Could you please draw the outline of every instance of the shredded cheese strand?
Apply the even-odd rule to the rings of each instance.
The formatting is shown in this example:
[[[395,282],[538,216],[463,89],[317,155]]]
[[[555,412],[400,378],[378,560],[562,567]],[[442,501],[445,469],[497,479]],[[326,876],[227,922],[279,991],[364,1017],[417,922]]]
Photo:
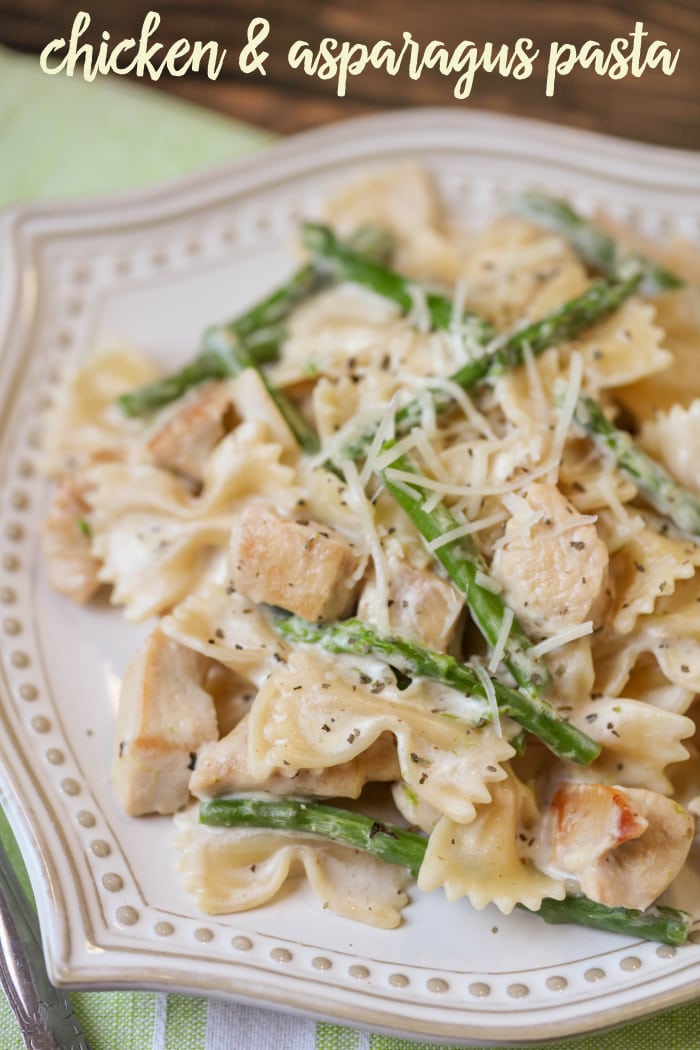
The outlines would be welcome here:
[[[451,529],[425,544],[429,550],[434,551],[452,541],[477,532],[482,531],[507,520],[508,516],[505,512],[498,512],[490,516],[472,521],[468,521]]]
[[[575,625],[547,638],[533,646],[528,650],[530,655],[536,659],[570,642],[586,636],[593,632],[593,621],[589,620],[579,625]]]
[[[473,666],[484,687],[485,693],[495,732],[498,737],[502,738],[503,734],[494,686],[488,673],[480,664],[476,663]]]
[[[502,660],[513,623],[514,619],[514,612],[510,607],[506,606],[504,612],[498,636],[488,664],[488,670],[490,674],[495,674]]]

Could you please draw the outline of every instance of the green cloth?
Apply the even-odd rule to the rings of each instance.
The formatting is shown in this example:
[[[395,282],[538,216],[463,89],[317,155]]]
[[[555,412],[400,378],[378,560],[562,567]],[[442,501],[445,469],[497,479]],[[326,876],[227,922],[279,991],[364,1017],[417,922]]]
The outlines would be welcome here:
[[[0,50],[0,151],[4,162],[0,168],[0,207],[31,199],[100,193],[157,183],[243,155],[269,141],[270,135],[169,98],[163,94],[114,80],[85,83],[83,79],[47,76],[40,71],[38,61]],[[269,1011],[174,994],[142,992],[92,992],[72,996],[93,1050],[420,1050],[425,1044],[363,1033],[344,1027],[314,1022]],[[700,1047],[700,1006],[700,1002],[607,1033],[557,1044],[569,1050],[693,1050]],[[4,1050],[22,1050],[23,1045],[7,1002],[0,996],[0,1047]],[[4,839],[12,838],[3,819],[0,832]]]

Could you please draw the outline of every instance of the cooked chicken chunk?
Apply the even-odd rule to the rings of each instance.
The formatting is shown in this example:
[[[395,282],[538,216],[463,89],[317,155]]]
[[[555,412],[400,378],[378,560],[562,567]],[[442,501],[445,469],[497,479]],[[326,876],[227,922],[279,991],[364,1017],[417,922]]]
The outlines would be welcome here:
[[[452,638],[457,621],[464,606],[464,600],[451,585],[433,573],[415,566],[405,559],[391,556],[387,559],[389,577],[389,620],[392,630],[402,637],[406,637],[440,651],[446,651]],[[372,578],[364,587],[359,600],[357,614],[360,619],[372,623],[381,622],[377,603],[379,599],[375,582]]]
[[[205,383],[196,387],[179,400],[150,438],[147,449],[152,459],[157,465],[184,475],[195,481],[202,481],[202,469],[210,453],[226,432],[226,415],[231,407],[231,394],[227,383]]]
[[[86,603],[101,586],[97,577],[100,561],[92,555],[90,530],[87,520],[91,508],[85,497],[85,490],[81,472],[63,477],[54,495],[49,513],[43,524],[42,533],[43,553],[51,586],[60,593],[80,604]]]
[[[174,813],[188,801],[188,779],[200,747],[219,738],[214,701],[202,686],[212,661],[168,639],[160,630],[155,630],[127,669],[123,681],[115,737],[115,750],[112,767],[112,782],[119,801],[127,813],[135,816],[153,812]]]
[[[685,862],[694,834],[694,820],[677,802],[646,789],[612,787],[603,784],[565,783],[558,788],[553,798],[548,819],[552,862],[558,869],[577,878],[584,894],[594,900],[607,905],[646,909],[661,895],[678,873]]]
[[[583,518],[553,484],[532,483],[522,506],[509,520],[505,532],[506,543],[495,552],[490,573],[503,588],[505,599],[531,635],[548,636],[584,622],[589,615],[604,585],[608,562],[608,548],[598,535],[595,524]]]
[[[279,516],[273,509],[258,503],[252,505],[241,515],[232,531],[229,564],[231,585],[254,602],[276,605],[311,621],[330,619],[346,615],[353,605],[359,586],[359,577],[363,561],[346,538],[329,526],[309,521],[297,521]]]
[[[384,734],[369,748],[352,760],[322,770],[302,770],[286,776],[283,771],[275,771],[265,780],[254,777],[249,768],[248,757],[248,729],[246,717],[228,734],[202,754],[190,779],[189,791],[198,798],[211,798],[237,791],[263,790],[275,794],[294,794],[327,797],[357,798],[368,781],[393,781],[401,777],[395,744],[391,734]]]

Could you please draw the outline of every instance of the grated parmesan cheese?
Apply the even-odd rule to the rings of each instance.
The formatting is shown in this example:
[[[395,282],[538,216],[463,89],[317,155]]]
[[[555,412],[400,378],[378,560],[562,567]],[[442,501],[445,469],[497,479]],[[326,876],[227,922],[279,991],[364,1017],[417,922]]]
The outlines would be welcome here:
[[[506,646],[514,620],[514,612],[510,607],[506,606],[504,612],[498,636],[489,661],[488,670],[490,674],[495,674],[503,658]]]
[[[552,484],[556,484],[565,444],[569,430],[572,424],[577,402],[580,394],[583,376],[583,359],[581,353],[575,352],[571,354],[569,373],[569,380],[564,400],[562,404],[552,440],[552,449],[550,457],[551,469],[548,479]]]
[[[364,488],[375,471],[375,461],[385,442],[394,438],[395,430],[396,395],[394,395],[384,412],[377,428],[361,472],[359,476],[360,484]]]
[[[495,594],[501,593],[502,587],[490,576],[478,569],[475,574],[474,581],[476,585]]]
[[[503,512],[498,512],[490,516],[461,524],[430,541],[426,545],[429,550],[434,551],[452,541],[477,532],[482,531],[502,522],[507,520],[508,515]]]
[[[529,655],[536,659],[566,644],[579,638],[587,636],[593,632],[593,621],[588,620],[581,624],[566,628],[559,632],[531,647],[528,651]]]
[[[364,490],[355,463],[349,460],[342,460],[342,467],[347,484],[349,500],[361,524],[366,538],[374,568],[378,602],[379,618],[378,629],[385,634],[391,633],[388,610],[389,592],[389,574],[387,560],[375,525],[373,507]]]
[[[502,738],[503,735],[495,690],[493,683],[485,668],[477,663],[473,663],[474,669],[479,677],[484,687],[485,693],[495,732],[498,737]]]

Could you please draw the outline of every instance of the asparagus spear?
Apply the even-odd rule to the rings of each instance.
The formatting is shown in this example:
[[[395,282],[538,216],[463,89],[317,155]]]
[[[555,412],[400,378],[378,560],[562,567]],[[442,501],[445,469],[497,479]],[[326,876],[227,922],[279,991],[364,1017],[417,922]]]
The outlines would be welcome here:
[[[581,396],[578,400],[574,415],[575,420],[590,436],[598,446],[612,456],[617,466],[635,482],[640,492],[653,507],[672,521],[680,529],[696,537],[700,537],[700,500],[671,477],[662,467],[636,446],[630,434],[615,427],[606,417],[600,404],[589,396]]]
[[[491,647],[496,645],[507,606],[501,596],[480,583],[477,578],[478,573],[485,573],[485,564],[471,537],[467,536],[440,545],[434,552],[451,579],[465,598],[473,620]],[[423,506],[429,492],[421,487],[421,477],[410,458],[405,454],[398,457],[381,472],[386,487],[412,521],[426,542],[434,540],[457,528],[459,524],[449,509],[442,502],[428,512]],[[514,619],[504,651],[504,662],[519,686],[530,699],[541,702],[541,692],[551,684],[548,672],[542,661],[529,656],[530,642],[522,626]]]
[[[564,236],[587,265],[611,279],[616,279],[634,272],[640,273],[642,289],[646,294],[655,294],[680,288],[684,282],[675,274],[642,255],[626,254],[616,240],[599,227],[576,212],[568,202],[537,192],[528,192],[515,199],[513,203],[514,209],[527,218]]]
[[[492,342],[490,349],[467,363],[449,377],[451,382],[468,391],[523,363],[526,346],[536,356],[548,348],[572,339],[586,329],[608,317],[639,287],[640,276],[636,274],[624,280],[610,284],[603,281],[595,282],[579,296],[561,305],[540,319]],[[415,398],[397,411],[395,421],[397,434],[403,434],[421,422],[423,410],[420,398]],[[361,458],[365,453],[375,433],[369,427],[343,449],[343,455],[354,460]],[[443,387],[429,390],[437,414],[442,414],[454,407],[455,400]]]
[[[204,339],[204,349],[188,364],[178,371],[118,397],[117,404],[126,416],[133,418],[150,414],[180,398],[191,388],[208,380],[219,380],[238,374],[237,362],[211,347],[208,332]],[[271,328],[259,332],[259,340],[250,340],[247,344],[247,352],[258,366],[276,358],[281,337],[281,329]],[[235,339],[235,334],[231,333],[231,341],[243,345]]]
[[[224,827],[248,826],[312,833],[361,849],[386,862],[401,865],[417,876],[427,848],[427,840],[420,835],[364,815],[317,803],[286,798],[265,799],[240,797],[202,802],[199,808],[199,819],[203,824]],[[537,914],[546,922],[579,924],[678,946],[686,941],[692,918],[685,912],[674,908],[660,907],[642,911],[620,907],[608,907],[581,896],[570,896],[561,901],[545,898]]]
[[[287,798],[266,799],[240,797],[233,799],[217,799],[199,803],[199,818],[201,823],[217,826],[248,826],[307,832],[321,835],[365,851],[379,859],[406,867],[417,877],[424,856],[426,841],[423,837],[394,825],[385,824],[364,815],[334,807]]]
[[[397,304],[405,314],[415,306],[416,294],[420,294],[420,287],[413,281],[356,251],[352,245],[340,241],[327,226],[306,222],[302,227],[302,243],[315,258],[319,267],[325,266],[335,279],[352,281],[363,285]],[[426,291],[425,302],[432,329],[447,329],[453,321],[454,307],[450,299],[438,293]],[[480,342],[486,343],[497,334],[490,324],[471,312],[464,312],[462,323],[472,321],[475,325],[475,335]]]
[[[582,895],[571,895],[560,901],[550,898],[544,898],[537,913],[548,924],[568,924],[573,923],[677,946],[684,944],[687,939],[693,917],[684,911],[670,907],[654,906],[644,911],[622,907],[607,906],[593,901]]]
[[[307,453],[312,454],[318,451],[319,445],[317,436],[312,428],[293,403],[284,393],[271,384],[265,374],[256,363],[254,357],[247,348],[245,343],[239,342],[228,327],[215,327],[208,330],[206,338],[210,352],[218,353],[222,360],[230,364],[232,376],[250,367],[256,368],[267,391],[285,420],[300,447]]]
[[[213,347],[211,333],[227,332],[231,347],[243,344],[257,366],[276,360],[285,335],[284,324],[292,311],[303,301],[322,289],[329,281],[328,268],[322,268],[311,262],[299,268],[286,283],[237,318],[225,325],[216,326],[205,333],[203,351],[191,362],[179,371],[120,397],[116,400],[125,415],[133,417],[149,414],[179,398],[192,386],[209,379],[221,379],[238,373],[236,362],[221,352],[221,340],[217,337]],[[390,249],[391,238],[387,231],[373,226],[366,226],[359,229],[349,242],[360,258],[385,258]]]
[[[317,644],[329,652],[377,656],[403,673],[433,679],[484,701],[488,699],[483,680],[473,666],[458,661],[451,656],[431,649],[411,640],[393,637],[384,637],[356,618],[333,624],[310,623],[296,616],[275,618],[275,626],[287,639],[306,644]],[[558,756],[580,764],[588,764],[600,755],[600,746],[584,733],[560,718],[548,703],[507,687],[496,680],[492,680],[499,712],[509,716],[542,741]],[[490,718],[490,708],[484,705],[483,720]]]

